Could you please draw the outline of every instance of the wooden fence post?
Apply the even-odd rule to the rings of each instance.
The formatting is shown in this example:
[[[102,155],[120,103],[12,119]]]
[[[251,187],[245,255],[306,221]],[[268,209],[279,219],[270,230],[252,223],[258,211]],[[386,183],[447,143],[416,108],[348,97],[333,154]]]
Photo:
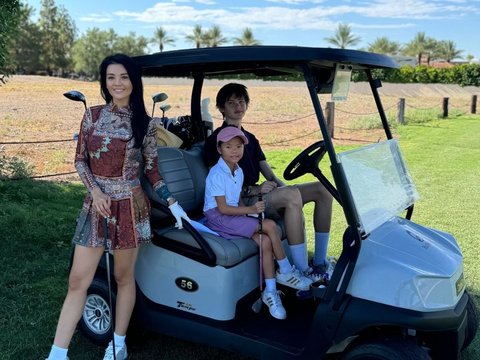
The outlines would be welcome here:
[[[471,114],[476,114],[477,99],[477,95],[472,95],[471,106]]]
[[[441,117],[446,118],[448,117],[448,105],[449,99],[450,98],[447,97],[443,98],[443,116]]]
[[[397,116],[397,121],[398,123],[403,125],[405,122],[405,98],[400,98],[397,107],[397,111],[398,109]]]
[[[333,140],[334,137],[334,115],[335,103],[333,102],[327,102],[325,112],[327,124],[327,128],[330,135]]]

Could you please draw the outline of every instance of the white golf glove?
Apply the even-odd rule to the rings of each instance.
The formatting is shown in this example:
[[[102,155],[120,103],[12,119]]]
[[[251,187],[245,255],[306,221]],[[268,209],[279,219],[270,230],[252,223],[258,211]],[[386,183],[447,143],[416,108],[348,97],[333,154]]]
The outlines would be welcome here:
[[[169,205],[169,208],[172,214],[175,218],[177,222],[176,221],[175,227],[179,229],[183,228],[182,218],[187,221],[190,222],[191,220],[183,209],[179,204],[177,200],[176,202],[171,205]]]

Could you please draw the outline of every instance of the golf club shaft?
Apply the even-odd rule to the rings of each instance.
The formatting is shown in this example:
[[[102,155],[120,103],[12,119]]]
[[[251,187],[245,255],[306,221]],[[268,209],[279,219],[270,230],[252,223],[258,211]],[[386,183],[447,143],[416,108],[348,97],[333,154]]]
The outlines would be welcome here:
[[[114,337],[115,325],[115,316],[112,304],[111,276],[111,272],[109,254],[110,245],[109,244],[108,218],[106,216],[104,219],[105,250],[105,254],[107,271],[107,278],[109,293],[109,303],[111,319],[112,335],[113,358],[116,360],[115,335]]]
[[[262,293],[263,289],[263,246],[262,242],[263,228],[263,212],[260,212],[258,217],[259,223],[259,263],[260,261],[259,267],[260,265],[259,272],[259,276],[260,290]],[[262,201],[262,194],[259,194],[258,199],[258,201]]]

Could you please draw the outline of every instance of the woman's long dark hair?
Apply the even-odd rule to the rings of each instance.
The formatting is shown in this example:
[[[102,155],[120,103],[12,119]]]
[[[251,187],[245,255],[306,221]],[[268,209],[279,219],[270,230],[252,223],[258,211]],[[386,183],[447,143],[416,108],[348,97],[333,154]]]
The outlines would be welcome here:
[[[107,67],[112,64],[120,64],[124,66],[127,72],[132,85],[132,92],[130,96],[130,109],[133,113],[131,126],[134,138],[135,138],[135,147],[140,149],[147,131],[150,118],[146,111],[143,94],[143,85],[141,77],[141,70],[137,64],[129,56],[122,54],[115,54],[105,58],[100,65],[100,76],[101,94],[107,104],[112,101],[112,97],[107,88],[106,81],[106,75]]]

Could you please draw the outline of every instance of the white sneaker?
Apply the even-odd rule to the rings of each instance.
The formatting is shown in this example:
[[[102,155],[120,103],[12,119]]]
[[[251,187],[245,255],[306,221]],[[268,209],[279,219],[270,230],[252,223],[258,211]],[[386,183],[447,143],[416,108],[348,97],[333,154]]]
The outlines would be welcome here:
[[[283,274],[277,271],[276,275],[276,279],[277,283],[293,288],[297,290],[309,290],[311,283],[312,285],[312,280],[304,276],[299,270],[292,266],[292,271],[288,273]]]
[[[273,291],[268,291],[264,290],[262,294],[262,301],[268,306],[270,314],[275,318],[278,319],[283,320],[281,319],[286,319],[286,311],[282,304],[279,294],[279,291],[271,292]]]
[[[311,280],[312,280],[313,283],[320,282],[324,282],[325,280],[325,272],[322,272],[319,268],[315,267],[308,267],[304,272],[304,276]]]
[[[127,355],[127,350],[126,343],[123,347],[115,346],[115,350],[116,360],[123,360],[127,359],[128,353]],[[105,355],[103,360],[112,360],[114,359],[113,352],[113,345],[111,340],[105,352]]]

